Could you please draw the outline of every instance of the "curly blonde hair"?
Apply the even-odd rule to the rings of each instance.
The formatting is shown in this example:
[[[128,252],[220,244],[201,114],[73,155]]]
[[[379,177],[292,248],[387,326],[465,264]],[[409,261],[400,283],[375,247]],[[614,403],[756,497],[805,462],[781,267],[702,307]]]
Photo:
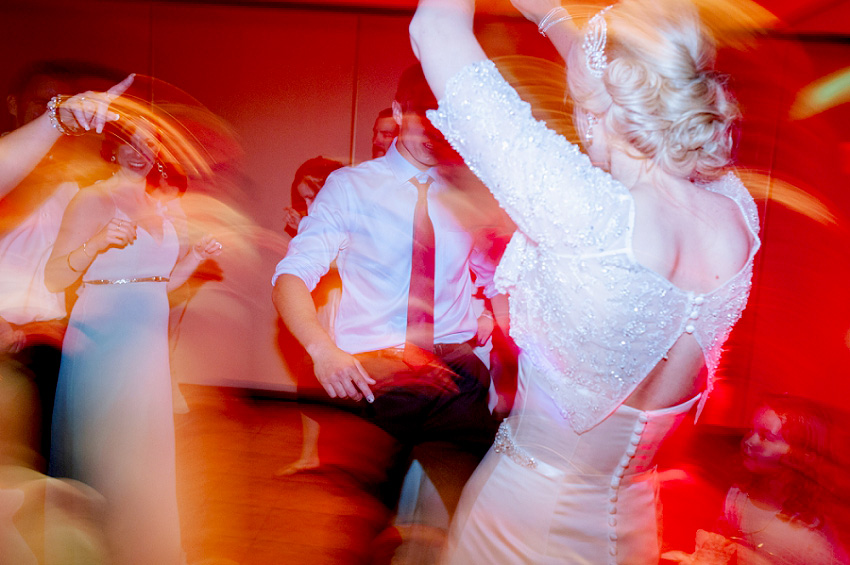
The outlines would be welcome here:
[[[607,128],[627,143],[630,151],[651,160],[671,174],[697,180],[707,180],[718,177],[731,161],[734,125],[739,115],[736,103],[726,88],[725,79],[712,69],[715,53],[714,42],[702,25],[696,8],[686,2],[624,0],[605,13],[609,38],[605,50],[608,64],[599,78],[589,72],[583,47],[579,43],[573,47],[568,58],[568,87],[576,107],[601,117]]]

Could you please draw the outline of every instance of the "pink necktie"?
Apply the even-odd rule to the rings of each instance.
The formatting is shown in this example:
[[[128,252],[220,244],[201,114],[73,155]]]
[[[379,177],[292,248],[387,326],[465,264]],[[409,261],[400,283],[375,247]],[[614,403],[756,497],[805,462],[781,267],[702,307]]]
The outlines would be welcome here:
[[[428,213],[427,191],[433,180],[430,176],[425,183],[419,183],[415,177],[409,180],[418,190],[418,197],[414,212],[413,229],[412,264],[408,303],[405,359],[416,362],[422,358],[412,346],[428,352],[434,352],[434,302],[435,242],[433,225]]]

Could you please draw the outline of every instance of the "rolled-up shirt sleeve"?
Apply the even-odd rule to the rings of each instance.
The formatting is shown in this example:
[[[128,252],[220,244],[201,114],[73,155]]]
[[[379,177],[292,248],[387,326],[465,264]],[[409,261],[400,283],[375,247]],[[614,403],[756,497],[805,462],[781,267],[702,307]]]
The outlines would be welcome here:
[[[304,217],[299,225],[298,234],[291,241],[286,255],[277,265],[271,282],[273,286],[281,274],[288,274],[299,277],[311,291],[315,288],[319,281],[328,271],[332,262],[347,242],[346,213],[345,209],[348,204],[347,194],[343,186],[331,175],[311,206],[308,216]]]
[[[481,288],[483,293],[486,298],[491,298],[498,293],[494,280],[494,276],[497,265],[485,250],[474,248],[470,255],[469,262],[470,268],[476,274],[475,286]]]

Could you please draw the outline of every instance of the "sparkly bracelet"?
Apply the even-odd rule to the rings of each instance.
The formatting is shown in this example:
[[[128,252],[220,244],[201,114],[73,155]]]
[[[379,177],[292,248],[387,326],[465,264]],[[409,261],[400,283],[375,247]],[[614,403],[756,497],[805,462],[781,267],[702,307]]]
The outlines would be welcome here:
[[[561,22],[572,19],[572,15],[569,14],[565,8],[558,6],[549,11],[541,20],[538,25],[539,32],[546,38],[548,30],[553,26]]]
[[[68,135],[75,136],[85,134],[85,130],[74,118],[74,127],[62,121],[60,114],[60,107],[63,102],[71,97],[63,95],[56,95],[47,103],[47,110],[48,116],[53,127],[59,131],[63,135]]]
[[[88,241],[84,242],[82,246],[82,250],[85,255],[90,258],[94,258],[94,256],[88,254],[86,248],[87,242]]]

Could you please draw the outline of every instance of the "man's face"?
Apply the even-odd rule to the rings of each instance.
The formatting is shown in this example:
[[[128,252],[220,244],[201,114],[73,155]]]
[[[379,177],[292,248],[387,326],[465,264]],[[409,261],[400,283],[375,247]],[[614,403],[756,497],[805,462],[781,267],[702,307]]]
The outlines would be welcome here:
[[[420,170],[424,170],[437,165],[449,156],[452,150],[448,143],[442,135],[430,122],[422,112],[402,112],[401,106],[397,102],[393,102],[394,118],[399,125],[399,131],[397,145],[398,151]]]
[[[397,135],[399,129],[393,117],[389,117],[378,118],[373,127],[372,150],[372,157],[376,158],[384,155]]]
[[[24,125],[34,120],[44,113],[49,100],[58,94],[68,94],[71,90],[71,86],[65,82],[48,76],[39,75],[32,78],[20,96],[13,100],[9,99],[9,110],[15,118],[16,128]]]

